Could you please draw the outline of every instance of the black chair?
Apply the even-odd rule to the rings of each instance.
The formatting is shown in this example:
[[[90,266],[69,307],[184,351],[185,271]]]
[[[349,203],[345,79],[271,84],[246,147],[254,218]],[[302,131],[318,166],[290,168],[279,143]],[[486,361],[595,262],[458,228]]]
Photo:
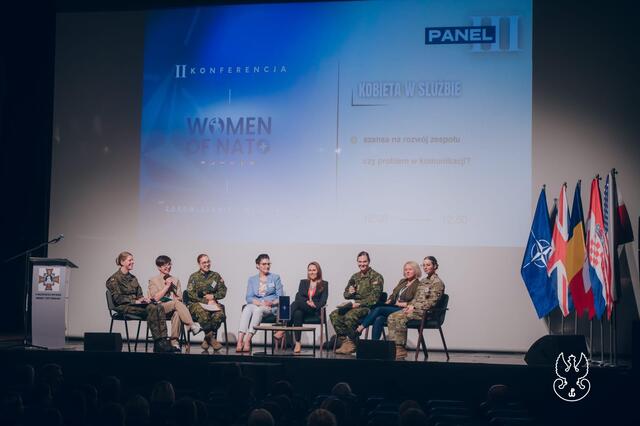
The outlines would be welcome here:
[[[328,327],[327,320],[326,305],[320,308],[319,315],[306,315],[303,319],[303,325],[320,325],[320,350],[322,354],[322,352],[325,339],[326,337],[328,340]],[[315,342],[312,343],[315,345]]]
[[[116,311],[115,306],[111,292],[107,289],[105,294],[109,313],[111,320],[109,331],[111,333],[114,325],[114,321],[123,321],[125,326],[126,339],[127,343],[128,351],[131,352],[129,331],[128,330],[128,321],[138,321],[137,333],[136,334],[136,339],[134,347],[134,351],[137,350],[137,342],[139,337],[141,322],[147,320],[143,316],[131,314],[126,314]]]
[[[224,331],[225,347],[226,345],[228,349],[228,337],[227,324],[226,319],[227,319],[225,306],[223,304],[219,303],[224,315],[223,319],[222,324]],[[182,299],[183,303],[188,307],[190,300],[187,289],[183,291]],[[192,333],[189,328],[186,332],[186,341],[189,348],[191,343],[190,341],[190,337]],[[214,338],[218,339],[217,338],[218,334],[218,329],[214,333]],[[196,320],[192,315],[192,319],[195,321]],[[183,328],[184,331],[184,325]]]
[[[181,324],[180,335],[178,341],[180,348],[182,349],[183,344],[187,344],[187,346],[190,346],[190,342],[187,341],[187,336],[184,323]],[[148,326],[146,331],[145,346],[145,352],[149,351],[148,350],[148,346],[150,335],[150,331]],[[175,311],[166,314],[165,319],[167,321],[172,321],[172,318],[175,313]]]
[[[415,360],[417,360],[419,351],[421,347],[425,357],[425,361],[428,357],[428,352],[424,334],[424,329],[438,329],[441,337],[446,356],[448,361],[450,358],[448,350],[442,329],[448,307],[449,297],[447,294],[443,294],[439,302],[432,309],[425,311],[421,320],[411,320],[407,322],[407,329],[417,329],[419,334],[419,338],[415,356]]]

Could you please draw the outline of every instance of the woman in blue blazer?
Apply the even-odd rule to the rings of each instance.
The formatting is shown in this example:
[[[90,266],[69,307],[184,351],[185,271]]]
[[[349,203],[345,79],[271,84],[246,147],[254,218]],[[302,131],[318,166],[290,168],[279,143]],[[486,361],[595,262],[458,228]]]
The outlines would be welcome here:
[[[270,273],[271,263],[269,256],[266,254],[260,254],[255,261],[258,274],[253,276],[248,279],[246,294],[246,303],[241,316],[236,349],[237,352],[249,352],[252,338],[255,332],[254,327],[260,324],[263,316],[270,313],[276,314],[279,297],[283,295],[283,287],[279,275]]]

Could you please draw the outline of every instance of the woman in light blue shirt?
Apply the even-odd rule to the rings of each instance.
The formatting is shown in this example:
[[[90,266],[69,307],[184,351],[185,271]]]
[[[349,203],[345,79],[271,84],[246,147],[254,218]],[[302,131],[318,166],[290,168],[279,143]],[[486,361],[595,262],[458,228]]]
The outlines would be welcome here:
[[[268,254],[260,254],[255,261],[258,274],[249,278],[248,281],[246,295],[246,303],[241,316],[236,349],[237,352],[249,352],[252,338],[255,332],[254,327],[259,325],[264,315],[271,313],[276,314],[279,297],[283,295],[283,289],[280,277],[276,274],[270,273],[271,263]]]

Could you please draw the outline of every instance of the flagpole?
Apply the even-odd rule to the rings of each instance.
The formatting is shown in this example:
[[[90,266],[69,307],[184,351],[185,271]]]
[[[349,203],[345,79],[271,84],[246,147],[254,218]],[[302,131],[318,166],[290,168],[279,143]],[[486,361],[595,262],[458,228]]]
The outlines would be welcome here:
[[[613,366],[617,365],[617,347],[616,316],[616,310],[615,308],[616,306],[614,302],[612,309],[611,324],[611,348],[610,361]]]
[[[599,322],[600,322],[600,341],[601,345],[600,358],[600,364],[603,365],[604,363],[604,331],[603,333],[604,328],[603,323],[604,319],[602,317]]]
[[[589,342],[590,348],[590,357],[592,358],[594,353],[593,340],[593,320],[592,317],[589,321],[589,326],[590,344]]]

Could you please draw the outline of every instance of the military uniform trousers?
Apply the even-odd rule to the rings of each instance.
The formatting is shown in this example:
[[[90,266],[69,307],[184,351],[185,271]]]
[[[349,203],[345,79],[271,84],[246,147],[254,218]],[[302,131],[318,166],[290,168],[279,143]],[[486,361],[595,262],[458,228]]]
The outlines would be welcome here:
[[[191,303],[188,309],[191,315],[200,325],[205,333],[212,332],[216,333],[218,329],[224,320],[225,316],[222,310],[213,312],[205,310],[199,303]]]
[[[193,322],[191,314],[188,309],[184,304],[184,303],[178,300],[173,300],[161,303],[165,314],[165,319],[167,314],[173,313],[171,320],[171,331],[170,335],[171,339],[179,339],[181,324],[184,324],[189,327]]]
[[[163,307],[158,304],[150,304],[145,307],[126,305],[122,305],[115,308],[116,311],[125,314],[139,316],[146,319],[148,327],[154,340],[156,340],[167,337],[167,329],[165,319],[165,312]]]
[[[393,313],[388,316],[387,321],[389,332],[390,339],[394,341],[398,345],[404,346],[406,344],[407,336],[407,322],[410,320],[420,320],[422,317],[414,312],[408,315],[403,311],[399,311]]]
[[[337,309],[331,312],[329,316],[335,331],[338,336],[346,336],[353,340],[357,337],[355,331],[361,321],[369,312],[369,308],[361,307],[356,308],[352,308],[343,315],[340,315]]]

